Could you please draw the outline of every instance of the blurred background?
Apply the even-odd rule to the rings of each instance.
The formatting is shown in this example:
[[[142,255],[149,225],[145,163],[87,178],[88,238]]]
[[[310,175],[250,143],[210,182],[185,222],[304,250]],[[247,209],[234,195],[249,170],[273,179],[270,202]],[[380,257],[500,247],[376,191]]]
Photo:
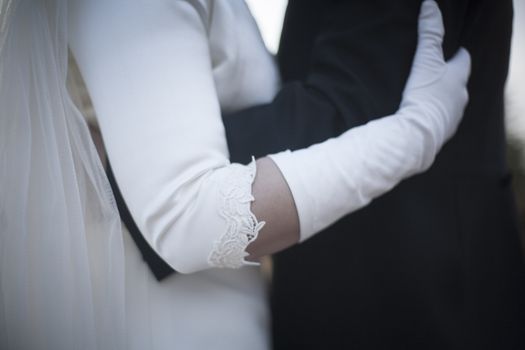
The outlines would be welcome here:
[[[525,251],[525,0],[514,0],[515,15],[511,62],[506,94],[506,108],[509,163],[514,175],[514,185],[522,230],[522,243]],[[246,0],[258,24],[266,44],[271,52],[277,52],[287,0]]]

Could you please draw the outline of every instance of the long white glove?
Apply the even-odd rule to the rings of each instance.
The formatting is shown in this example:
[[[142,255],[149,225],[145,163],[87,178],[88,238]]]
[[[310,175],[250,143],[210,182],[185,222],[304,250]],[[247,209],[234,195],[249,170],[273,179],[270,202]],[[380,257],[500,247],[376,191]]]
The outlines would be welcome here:
[[[405,178],[428,169],[444,143],[455,133],[468,100],[466,85],[470,72],[470,55],[463,48],[448,62],[444,61],[442,46],[444,27],[438,6],[434,1],[428,0],[422,3],[419,25],[419,41],[411,73],[404,91],[401,106],[394,115],[372,121],[365,125],[351,129],[340,136],[302,150],[292,152],[288,151],[270,156],[281,170],[292,192],[299,215],[301,242],[330,225],[345,215],[364,206],[376,197],[388,191]]]

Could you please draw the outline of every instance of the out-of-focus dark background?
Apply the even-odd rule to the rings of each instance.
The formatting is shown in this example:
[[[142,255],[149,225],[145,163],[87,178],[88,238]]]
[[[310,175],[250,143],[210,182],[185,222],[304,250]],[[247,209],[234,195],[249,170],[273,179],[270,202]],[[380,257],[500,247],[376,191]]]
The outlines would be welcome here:
[[[514,0],[515,12],[514,31],[511,64],[507,86],[506,98],[507,126],[509,163],[514,176],[514,185],[522,230],[522,244],[525,252],[525,0]],[[270,51],[276,53],[287,0],[246,0],[260,28],[263,37]]]

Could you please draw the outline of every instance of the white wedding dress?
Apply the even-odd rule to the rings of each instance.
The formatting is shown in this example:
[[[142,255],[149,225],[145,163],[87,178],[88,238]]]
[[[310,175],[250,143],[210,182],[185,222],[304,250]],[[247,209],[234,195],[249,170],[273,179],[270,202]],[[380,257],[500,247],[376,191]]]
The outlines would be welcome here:
[[[209,269],[188,275],[175,274],[159,283],[152,275],[127,232],[121,233],[109,188],[78,114],[69,103],[65,90],[66,40],[75,53],[94,99],[107,141],[120,137],[109,133],[105,111],[89,68],[101,55],[99,50],[125,50],[134,46],[139,36],[153,34],[144,41],[155,43],[157,39],[148,26],[161,29],[164,21],[178,29],[178,35],[161,39],[181,47],[210,48],[197,61],[207,60],[210,71],[194,71],[188,62],[171,62],[167,65],[142,67],[167,76],[171,67],[186,63],[187,76],[178,79],[180,91],[165,91],[163,84],[142,92],[153,94],[171,93],[176,100],[186,87],[197,90],[191,109],[178,108],[178,119],[184,120],[186,112],[220,105],[221,111],[233,111],[250,105],[271,101],[278,84],[278,75],[272,58],[266,50],[250,12],[242,0],[224,1],[124,1],[114,0],[48,1],[16,0],[0,2],[0,45],[2,53],[0,140],[0,192],[2,196],[0,203],[0,349],[152,349],[269,349],[269,315],[265,283],[258,266],[249,266],[239,269]],[[173,138],[171,147],[144,149],[167,161],[181,154],[198,158],[198,152],[192,153],[192,139]],[[132,96],[118,100],[118,92],[128,93],[110,73],[107,80],[113,92],[108,94],[118,118],[127,116]],[[146,164],[138,164],[142,172],[132,174],[147,180],[155,170]],[[130,36],[104,47],[123,28]],[[150,110],[153,117],[143,124],[144,138],[148,133],[147,123],[156,124],[154,105]],[[80,164],[85,164],[88,170],[97,169],[83,180]],[[204,128],[196,122],[193,128],[185,128],[197,133]],[[62,219],[70,225],[62,229],[55,224]],[[110,18],[115,12],[122,22],[118,24]],[[98,216],[86,210],[101,207]],[[28,201],[21,195],[25,190],[31,194]],[[24,181],[24,174],[33,174],[29,182]],[[69,152],[72,162],[63,164]],[[130,161],[126,156],[111,161]],[[75,206],[77,195],[80,204],[87,198],[87,203]],[[68,34],[62,31],[68,19]],[[95,39],[95,46],[90,47],[89,38]],[[227,146],[223,144],[217,147],[223,152]],[[217,124],[221,118],[217,109]],[[61,129],[65,122],[69,130]]]
[[[194,90],[193,101],[177,106],[172,121],[163,121],[162,128],[177,129],[176,123],[190,118],[197,113],[209,113],[218,102],[221,111],[226,112],[257,104],[271,101],[278,86],[278,76],[273,59],[265,48],[253,18],[243,0],[213,1],[165,1],[151,5],[147,1],[91,0],[71,2],[69,11],[70,31],[70,45],[81,69],[94,102],[111,159],[118,180],[125,181],[130,173],[149,182],[154,172],[163,177],[169,169],[164,166],[179,157],[198,158],[200,153],[193,140],[174,135],[169,144],[160,146],[151,142],[138,143],[136,138],[146,138],[150,129],[147,124],[159,124],[163,115],[162,109],[171,110],[160,104],[144,107],[152,114],[151,118],[136,124],[141,130],[129,130],[136,125],[120,125],[114,120],[130,118],[130,106],[136,110],[136,104],[130,103],[129,89],[119,84],[123,81],[109,73],[102,87],[97,79],[100,69],[97,63],[101,60],[112,60],[102,50],[119,50],[130,56],[128,48],[135,49],[133,45],[147,45],[138,50],[155,49],[154,41],[159,32],[159,23],[165,22],[174,29],[173,36],[161,39],[186,51],[164,66],[161,58],[139,57],[131,63],[116,60],[113,69],[136,75],[128,83],[137,83],[137,95],[132,99],[141,99],[140,94],[171,94],[174,100],[191,96],[185,89]],[[127,349],[269,349],[269,315],[265,283],[258,267],[244,267],[238,270],[212,269],[187,275],[181,274],[172,275],[161,282],[157,281],[142,258],[128,232],[124,234],[126,282],[126,309]],[[138,164],[132,169],[121,162],[129,162],[125,153],[137,151],[136,145],[162,164],[156,168],[148,164]],[[177,85],[162,86],[162,80],[150,90],[149,77],[158,74],[170,78],[170,70],[180,72],[179,66],[188,74],[175,76]],[[196,122],[192,127],[184,126],[185,133],[204,133],[206,126]],[[118,139],[126,148],[123,153],[116,153],[111,142]],[[200,63],[207,59],[211,72],[201,72]],[[124,181],[122,185],[125,197],[129,191]],[[136,65],[138,59],[145,63],[140,67]],[[142,35],[148,37],[143,41],[136,38]],[[187,62],[187,56],[198,63]],[[203,47],[209,48],[208,52],[199,51]],[[174,86],[181,90],[165,90]],[[217,147],[224,151],[225,143]],[[191,161],[185,167],[191,171]],[[147,73],[143,74],[135,69],[142,69]],[[213,77],[213,87],[208,84]]]

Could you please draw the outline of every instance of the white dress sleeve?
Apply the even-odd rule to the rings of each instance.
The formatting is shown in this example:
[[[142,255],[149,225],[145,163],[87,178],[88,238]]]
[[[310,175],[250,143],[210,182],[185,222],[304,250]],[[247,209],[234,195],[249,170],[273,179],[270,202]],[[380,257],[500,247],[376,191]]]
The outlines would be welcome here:
[[[255,174],[255,163],[248,165],[230,164],[223,126],[212,74],[207,34],[206,14],[198,2],[182,1],[108,0],[72,1],[70,11],[70,46],[78,63],[93,101],[114,173],[130,211],[147,241],[164,260],[179,272],[188,273],[212,267],[239,267],[245,264],[246,247],[256,236],[263,223],[259,223],[250,211],[251,187]]]

